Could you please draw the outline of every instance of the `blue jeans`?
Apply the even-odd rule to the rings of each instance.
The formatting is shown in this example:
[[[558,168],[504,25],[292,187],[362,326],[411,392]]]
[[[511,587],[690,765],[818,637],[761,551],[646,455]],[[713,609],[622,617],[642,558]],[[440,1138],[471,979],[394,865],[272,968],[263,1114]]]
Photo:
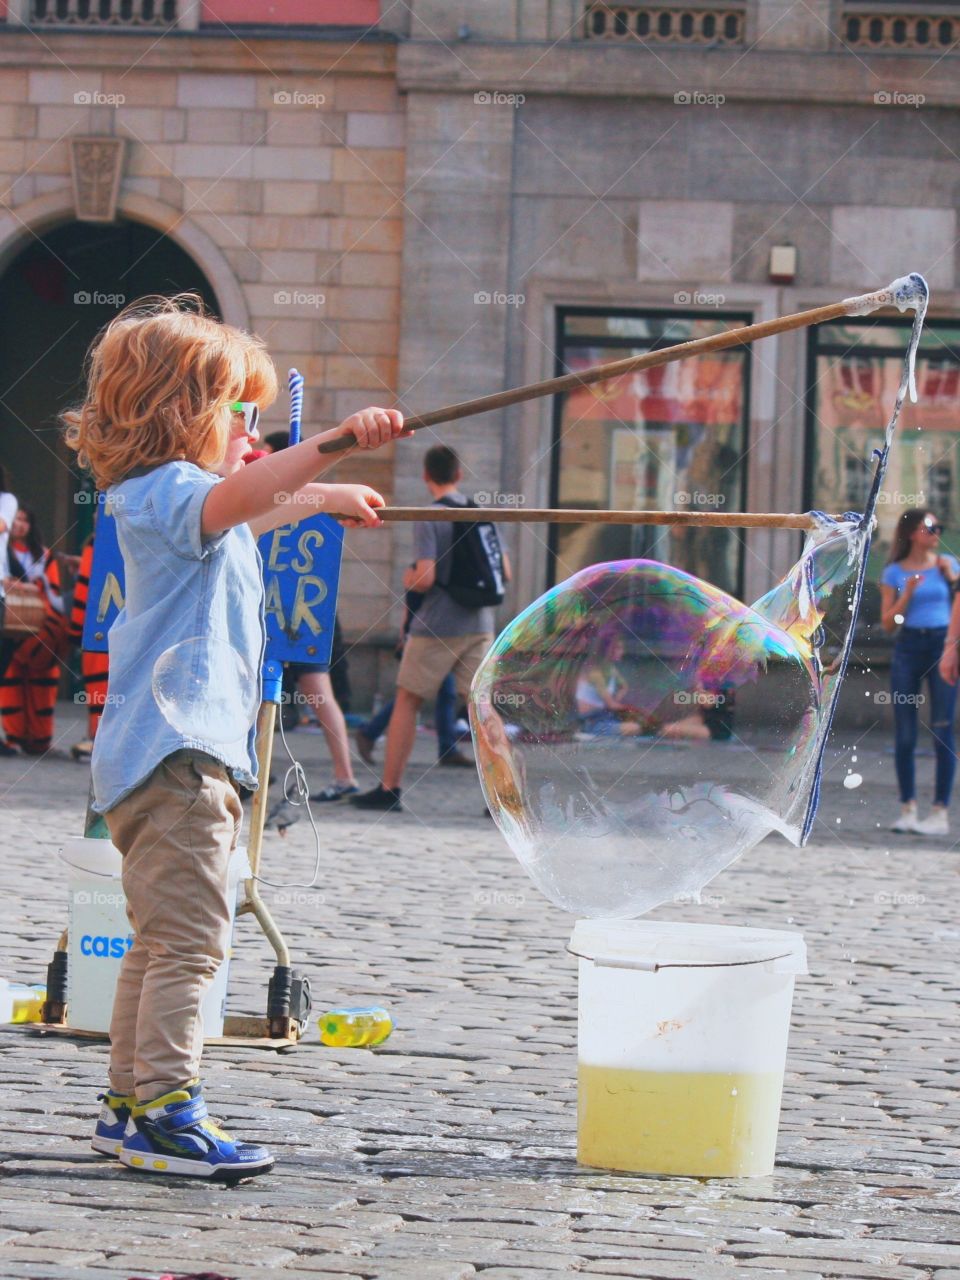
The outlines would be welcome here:
[[[447,675],[439,689],[435,703],[435,722],[438,744],[438,758],[443,758],[456,748],[457,742],[455,727],[456,715],[456,686],[452,672]],[[371,741],[376,741],[386,730],[393,710],[394,700],[390,699],[379,711],[360,727],[360,732]]]
[[[918,705],[923,699],[921,689],[925,678],[929,689],[930,707],[929,719],[936,755],[935,805],[949,805],[956,764],[953,724],[958,690],[944,681],[937,670],[943,650],[946,628],[918,628],[902,627],[896,642],[891,667],[891,682],[895,727],[895,759],[901,804],[915,800],[914,756],[918,730]]]

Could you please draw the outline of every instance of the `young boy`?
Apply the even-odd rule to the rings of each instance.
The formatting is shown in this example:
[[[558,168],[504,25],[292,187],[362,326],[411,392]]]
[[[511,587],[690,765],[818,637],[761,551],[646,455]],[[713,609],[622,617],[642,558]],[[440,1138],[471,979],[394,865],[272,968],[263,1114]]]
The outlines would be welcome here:
[[[85,403],[67,418],[67,441],[107,495],[125,564],[125,604],[109,633],[109,693],[91,758],[96,803],[123,858],[122,880],[134,942],[121,964],[111,1026],[110,1083],[93,1140],[94,1148],[139,1171],[227,1179],[267,1172],[274,1162],[266,1148],[234,1140],[209,1120],[199,1079],[202,998],[228,948],[227,864],[239,838],[243,814],[236,786],[257,787],[254,723],[218,732],[216,707],[256,706],[260,698],[237,686],[237,669],[260,674],[265,644],[261,566],[255,539],[262,532],[320,509],[351,525],[378,526],[382,497],[367,486],[310,483],[339,456],[318,454],[317,443],[350,432],[361,448],[374,448],[404,433],[400,413],[370,407],[337,428],[245,468],[242,460],[256,438],[257,411],[276,398],[276,373],[261,341],[200,314],[197,298],[146,299],[123,312],[104,330],[91,351]],[[190,725],[168,723],[153,692],[152,679],[157,657],[179,643],[191,655],[194,698]]]

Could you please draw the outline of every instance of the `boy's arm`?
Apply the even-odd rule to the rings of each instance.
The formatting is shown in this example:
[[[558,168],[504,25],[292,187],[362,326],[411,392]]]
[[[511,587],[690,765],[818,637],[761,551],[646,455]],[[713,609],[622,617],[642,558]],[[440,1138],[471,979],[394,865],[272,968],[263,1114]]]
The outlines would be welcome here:
[[[327,470],[342,455],[318,453],[318,444],[352,433],[359,448],[375,448],[404,434],[402,414],[395,410],[385,410],[373,407],[351,416],[337,428],[257,461],[227,477],[211,489],[204,502],[201,519],[201,535],[209,538],[237,525],[282,511],[281,524],[287,522],[292,506],[291,497],[317,476]],[[372,506],[358,500],[346,514],[372,525],[379,523]],[[343,488],[364,488],[358,485]]]
[[[249,527],[256,537],[284,525],[295,525],[307,518],[319,514],[325,514],[337,518],[349,517],[355,505],[356,491],[361,490],[369,505],[375,507],[380,495],[366,486],[342,484],[307,483],[288,500],[279,504],[267,514],[248,521]]]

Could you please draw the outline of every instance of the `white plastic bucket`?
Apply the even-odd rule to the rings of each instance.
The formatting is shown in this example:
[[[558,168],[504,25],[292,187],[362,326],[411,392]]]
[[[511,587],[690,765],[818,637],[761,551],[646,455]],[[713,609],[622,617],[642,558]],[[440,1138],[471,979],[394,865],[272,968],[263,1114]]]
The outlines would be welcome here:
[[[79,837],[66,840],[59,853],[68,870],[69,915],[68,920],[68,1025],[76,1030],[108,1032],[121,960],[133,942],[121,880],[122,857],[110,840]],[[201,1010],[205,1038],[222,1036],[230,955],[229,951],[207,992]],[[246,849],[240,846],[233,854],[229,867],[231,914],[231,937],[240,880],[250,875]]]
[[[748,928],[637,921],[583,920],[576,924],[569,948],[579,959],[578,1110],[578,1162],[587,1166],[653,1174],[710,1177],[762,1176],[773,1172],[793,989],[795,976],[806,972],[806,950],[801,934]]]

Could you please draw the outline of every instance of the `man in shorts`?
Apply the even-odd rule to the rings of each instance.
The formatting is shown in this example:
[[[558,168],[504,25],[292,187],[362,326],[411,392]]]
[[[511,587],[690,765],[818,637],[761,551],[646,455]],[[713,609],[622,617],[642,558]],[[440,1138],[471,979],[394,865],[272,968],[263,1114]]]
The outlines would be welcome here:
[[[398,673],[396,699],[388,727],[382,784],[349,800],[362,809],[401,811],[402,779],[414,744],[419,710],[423,701],[434,699],[446,675],[453,673],[460,702],[465,701],[476,670],[494,639],[493,608],[468,608],[456,602],[445,588],[451,573],[451,554],[456,524],[439,522],[417,522],[414,527],[415,565],[404,573],[403,588],[423,593],[423,601],[413,618]],[[448,446],[433,446],[424,457],[424,481],[436,505],[442,500],[466,506],[467,498],[457,490],[463,474],[458,456]],[[510,580],[509,557],[503,555],[504,580]]]

